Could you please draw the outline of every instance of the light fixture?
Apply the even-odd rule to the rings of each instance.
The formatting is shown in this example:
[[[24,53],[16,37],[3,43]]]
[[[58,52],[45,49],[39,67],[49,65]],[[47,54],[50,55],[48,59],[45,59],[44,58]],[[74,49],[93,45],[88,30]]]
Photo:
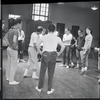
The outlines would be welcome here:
[[[91,7],[92,10],[96,10],[99,9],[95,6]]]
[[[59,2],[56,4],[65,4],[63,2]]]

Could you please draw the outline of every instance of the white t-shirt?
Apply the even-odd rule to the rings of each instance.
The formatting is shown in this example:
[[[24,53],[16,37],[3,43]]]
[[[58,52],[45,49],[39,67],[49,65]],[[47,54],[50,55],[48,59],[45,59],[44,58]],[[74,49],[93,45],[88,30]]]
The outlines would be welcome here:
[[[44,35],[40,34],[39,35],[40,40]],[[43,43],[39,44],[42,46],[43,46]]]
[[[43,42],[43,51],[50,51],[48,52],[56,51],[57,46],[60,41],[61,43],[61,39],[54,34],[52,34],[48,33],[48,34],[42,37],[41,39]]]
[[[24,40],[25,36],[25,35],[23,30],[19,31],[18,29],[18,40]]]
[[[29,46],[33,46],[34,48],[34,43],[38,43],[37,42],[39,38],[39,35],[36,34],[36,32],[33,32],[31,35]]]
[[[90,48],[92,44],[93,36],[90,34],[85,37],[85,41],[84,48],[86,49],[90,49]]]
[[[69,35],[65,34],[64,33],[63,38],[64,45],[69,45],[67,46],[71,45],[71,41],[73,36],[72,34],[67,34]],[[64,42],[65,41],[67,42]]]

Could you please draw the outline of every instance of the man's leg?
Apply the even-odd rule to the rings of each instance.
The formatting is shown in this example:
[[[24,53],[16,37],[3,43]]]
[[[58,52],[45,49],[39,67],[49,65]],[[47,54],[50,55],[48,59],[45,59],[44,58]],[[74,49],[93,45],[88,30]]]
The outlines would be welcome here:
[[[56,52],[52,52],[50,56],[50,61],[48,65],[48,91],[51,91],[52,87],[53,80],[54,70],[55,72],[56,59],[57,55]]]

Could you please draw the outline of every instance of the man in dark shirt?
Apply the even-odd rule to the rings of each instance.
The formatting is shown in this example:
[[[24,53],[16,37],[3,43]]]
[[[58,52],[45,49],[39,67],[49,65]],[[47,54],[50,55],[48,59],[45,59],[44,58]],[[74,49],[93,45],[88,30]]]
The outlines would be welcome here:
[[[77,64],[75,68],[79,68],[79,64],[81,60],[82,56],[81,53],[83,45],[84,47],[85,40],[85,36],[83,35],[83,31],[84,30],[80,29],[78,31],[78,36],[76,46],[76,52]]]

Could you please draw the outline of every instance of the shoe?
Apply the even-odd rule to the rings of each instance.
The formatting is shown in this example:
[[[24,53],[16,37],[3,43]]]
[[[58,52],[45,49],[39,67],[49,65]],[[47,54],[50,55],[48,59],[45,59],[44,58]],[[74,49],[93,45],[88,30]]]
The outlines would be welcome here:
[[[35,75],[33,75],[32,78],[35,79],[39,79],[39,77]]]
[[[87,67],[85,67],[84,70],[87,71]]]
[[[19,84],[19,82],[13,81],[14,82],[9,82],[9,85],[15,85]]]
[[[35,89],[39,92],[41,92],[41,88],[40,90],[36,85],[36,88]]]
[[[19,62],[19,60],[16,61]]]
[[[8,80],[10,79],[6,78],[7,81],[10,81]]]
[[[22,59],[20,59],[19,62],[21,62],[25,63],[26,61]]]
[[[61,67],[66,66],[63,64],[58,65]]]
[[[54,92],[54,89],[51,89],[51,91],[48,91],[47,94],[50,94]]]
[[[99,79],[97,83],[100,83],[100,79]]]
[[[66,64],[66,68],[69,68],[68,64],[67,66]]]

